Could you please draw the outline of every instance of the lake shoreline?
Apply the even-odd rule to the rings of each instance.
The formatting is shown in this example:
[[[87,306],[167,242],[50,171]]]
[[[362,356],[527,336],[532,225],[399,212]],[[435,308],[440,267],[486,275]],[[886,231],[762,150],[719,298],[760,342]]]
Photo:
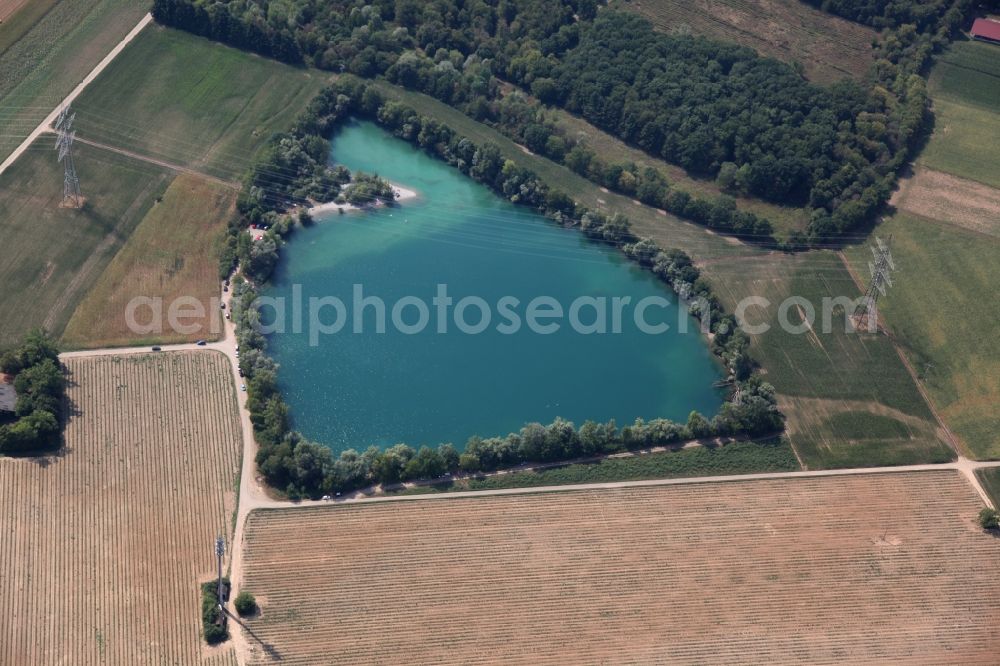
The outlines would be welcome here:
[[[341,212],[364,211],[388,205],[380,200],[370,204],[358,205],[347,203],[340,203],[333,201],[332,202],[318,203],[306,209],[307,213],[312,216],[327,214],[336,211]],[[412,189],[406,188],[394,183],[390,183],[395,196],[394,204],[419,198],[418,192]]]

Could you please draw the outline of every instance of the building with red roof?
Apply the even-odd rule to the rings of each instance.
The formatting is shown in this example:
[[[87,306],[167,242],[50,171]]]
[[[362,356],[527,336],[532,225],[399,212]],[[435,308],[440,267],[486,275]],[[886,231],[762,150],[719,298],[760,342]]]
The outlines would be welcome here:
[[[979,18],[975,20],[970,33],[974,39],[1000,44],[1000,22],[983,18]]]

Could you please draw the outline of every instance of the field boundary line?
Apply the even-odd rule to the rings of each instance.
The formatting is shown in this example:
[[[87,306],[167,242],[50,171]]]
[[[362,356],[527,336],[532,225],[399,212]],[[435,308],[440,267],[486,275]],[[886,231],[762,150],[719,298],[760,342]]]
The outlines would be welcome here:
[[[963,462],[898,466],[754,473],[714,476],[700,476],[665,479],[652,479],[625,481],[482,490],[446,492],[431,494],[380,496],[374,497],[351,497],[333,500],[303,500],[296,502],[273,500],[259,505],[250,510],[274,510],[386,502],[435,500],[543,493],[570,492],[574,491],[687,485],[709,483],[732,483],[736,482],[804,478],[815,478],[872,474],[910,474],[940,471],[955,471],[968,478],[967,470],[973,471],[979,469],[1000,467],[1000,461],[980,462],[966,460]],[[979,487],[974,487],[989,505],[988,497]]]
[[[172,171],[189,175],[206,180],[231,189],[237,190],[241,189],[239,183],[216,177],[191,168],[158,159],[125,149],[116,147],[77,136],[76,142],[131,158],[165,168]]]
[[[949,444],[961,461],[966,458],[967,448],[951,430],[940,415],[931,397],[919,379],[915,370],[896,339],[883,324],[881,314],[878,312],[878,327],[883,330],[886,336],[892,344],[897,354],[938,425],[945,434]],[[843,251],[837,252],[848,273],[863,292],[864,287],[853,270]],[[973,480],[973,485],[985,496],[984,492],[979,486],[978,481]]]
[[[18,147],[14,149],[0,165],[0,176],[27,150],[32,143],[44,133],[48,131],[62,109],[71,104],[93,80],[97,78],[103,71],[140,32],[153,21],[152,13],[147,13],[139,22],[84,78],[49,114],[25,139]]]

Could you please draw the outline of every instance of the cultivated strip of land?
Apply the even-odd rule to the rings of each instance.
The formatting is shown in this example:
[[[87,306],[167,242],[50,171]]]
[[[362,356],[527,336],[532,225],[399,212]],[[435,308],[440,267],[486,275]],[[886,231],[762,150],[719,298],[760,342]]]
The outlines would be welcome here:
[[[861,78],[875,61],[871,45],[877,35],[872,29],[819,10],[797,0],[724,0],[720,2],[705,0],[643,0],[639,2],[616,2],[617,7],[642,14],[663,32],[686,31],[747,46],[766,56],[801,65],[808,78],[819,83],[829,83],[846,77]]]
[[[5,619],[0,630],[0,664],[200,663],[204,655],[199,634],[200,602],[198,582],[210,579],[215,569],[212,545],[216,534],[228,534],[235,506],[241,442],[234,390],[225,358],[217,353],[144,354],[63,359],[69,370],[69,410],[65,448],[56,455],[34,459],[0,459],[0,534],[0,611]],[[210,664],[233,664],[232,651],[211,655]]]
[[[601,662],[794,663],[895,662],[992,664],[998,647],[993,628],[1000,617],[1000,598],[991,592],[990,570],[1000,564],[1000,542],[973,525],[981,500],[957,473],[939,471],[787,480],[735,481],[722,488],[713,484],[595,490],[254,512],[247,523],[243,587],[257,595],[263,613],[246,624],[256,637],[250,663],[380,663],[402,653],[416,663],[590,663]]]
[[[49,113],[7,157],[0,165],[0,175],[24,153],[34,141],[50,128],[62,109],[71,104],[90,83],[118,56],[128,43],[134,39],[152,20],[152,15],[147,13],[131,31],[100,60],[97,64]]]

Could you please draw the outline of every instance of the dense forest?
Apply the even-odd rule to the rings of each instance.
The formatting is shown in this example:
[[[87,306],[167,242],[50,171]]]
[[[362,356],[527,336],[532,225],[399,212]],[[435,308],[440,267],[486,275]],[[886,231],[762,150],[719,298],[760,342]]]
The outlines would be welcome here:
[[[0,372],[13,377],[13,383],[17,396],[15,411],[11,416],[11,422],[0,425],[0,454],[21,454],[47,451],[57,448],[61,442],[61,422],[65,392],[65,381],[58,357],[58,350],[52,340],[41,330],[35,330],[28,333],[21,345],[0,356]],[[0,412],[0,419],[10,413]]]
[[[155,0],[153,13],[158,21],[290,62],[368,77],[384,76],[398,84],[430,94],[481,121],[501,126],[502,85],[513,81],[545,103],[563,106],[637,146],[700,175],[721,176],[732,191],[811,208],[810,239],[822,241],[868,221],[889,197],[898,169],[907,161],[926,124],[928,100],[921,72],[931,54],[959,27],[970,0],[815,0],[821,8],[883,29],[869,86],[847,81],[825,88],[805,82],[794,68],[735,45],[699,37],[657,33],[643,18],[603,8],[591,0],[504,0],[495,4],[479,0],[378,0],[369,4],[358,0],[288,0],[284,2],[197,0]],[[689,212],[680,190],[672,202],[663,191],[654,198],[649,189],[670,183],[647,182],[647,197],[702,225],[724,216],[729,202],[703,202]],[[718,227],[748,236],[768,236],[764,221],[737,219]],[[598,181],[608,178],[603,164],[601,171],[586,169],[584,174]],[[705,215],[705,205],[717,208],[716,218]]]
[[[869,25],[877,29],[894,28],[904,25],[911,25],[919,32],[935,31],[943,20],[947,22],[960,21],[963,8],[950,0],[802,0],[822,10],[854,21]],[[951,11],[951,16],[944,18]]]

